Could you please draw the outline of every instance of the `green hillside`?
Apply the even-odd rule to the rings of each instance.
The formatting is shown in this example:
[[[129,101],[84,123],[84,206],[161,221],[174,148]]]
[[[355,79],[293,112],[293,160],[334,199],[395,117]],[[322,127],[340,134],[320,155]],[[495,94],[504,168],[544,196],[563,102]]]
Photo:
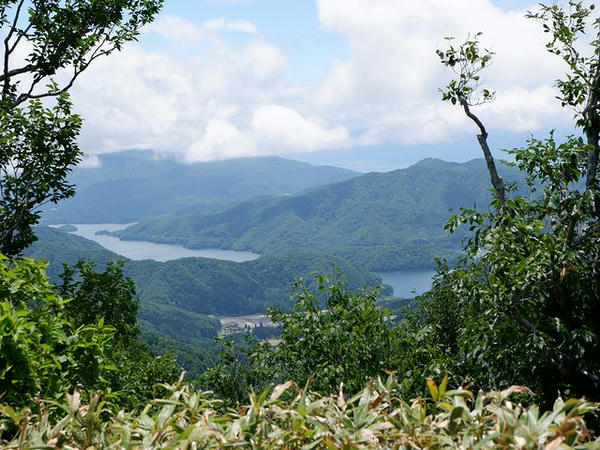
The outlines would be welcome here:
[[[381,280],[378,276],[357,268],[348,262],[336,258],[303,254],[290,255],[285,257],[264,257],[251,262],[239,263],[202,258],[186,258],[162,263],[149,260],[133,261],[107,250],[93,241],[49,227],[37,227],[36,232],[39,239],[25,251],[23,255],[46,260],[49,264],[47,271],[51,280],[58,281],[64,263],[72,265],[82,259],[92,259],[102,268],[109,260],[125,260],[125,274],[135,281],[140,302],[138,317],[142,338],[156,355],[168,351],[176,357],[179,364],[189,372],[189,376],[195,377],[209,365],[214,355],[210,349],[212,339],[220,332],[221,324],[216,315],[234,315],[263,313],[268,306],[278,306],[287,309],[290,305],[291,288],[297,276],[312,280],[312,272],[332,273],[335,267],[339,267],[353,289],[381,284]],[[388,286],[384,292],[391,295],[391,290]]]
[[[236,202],[258,196],[284,195],[319,185],[342,181],[358,175],[358,173],[350,170],[326,166],[317,166],[276,157],[245,158],[189,164],[167,157],[156,159],[152,151],[129,151],[98,156],[101,166],[94,168],[76,168],[69,179],[78,187],[76,197],[61,202],[53,209],[45,211],[44,220],[48,223],[72,223],[133,222],[145,217],[163,214],[188,213],[211,213],[222,210]]]
[[[92,259],[101,265],[110,260],[120,259],[126,261],[125,273],[135,280],[141,304],[140,318],[155,325],[157,330],[165,330],[164,317],[189,314],[239,315],[265,312],[266,306],[277,305],[286,308],[290,295],[290,290],[296,276],[311,279],[314,271],[332,273],[335,267],[339,267],[347,280],[349,287],[355,289],[366,285],[373,286],[381,284],[381,278],[338,258],[298,253],[280,257],[262,257],[257,260],[241,263],[204,258],[184,258],[163,263],[150,260],[138,261],[129,260],[105,249],[95,242],[48,227],[37,227],[39,240],[25,251],[24,255],[46,259],[50,264],[47,272],[55,281],[62,270],[62,263],[74,264],[80,259]],[[173,331],[165,334],[176,336],[187,327],[182,321]],[[193,322],[196,316],[192,315],[187,318]]]
[[[371,173],[342,182],[312,189],[289,197],[249,200],[220,213],[211,215],[194,214],[175,217],[165,217],[143,221],[119,233],[120,238],[180,244],[190,248],[214,247],[251,250],[265,255],[281,255],[295,251],[302,251],[340,256],[370,270],[391,270],[403,268],[432,266],[434,256],[452,256],[458,248],[462,235],[451,236],[443,231],[443,225],[450,215],[449,210],[463,206],[486,205],[490,198],[488,187],[489,181],[483,159],[462,164],[426,159],[408,168],[385,173]],[[505,170],[509,181],[517,179],[517,172]]]

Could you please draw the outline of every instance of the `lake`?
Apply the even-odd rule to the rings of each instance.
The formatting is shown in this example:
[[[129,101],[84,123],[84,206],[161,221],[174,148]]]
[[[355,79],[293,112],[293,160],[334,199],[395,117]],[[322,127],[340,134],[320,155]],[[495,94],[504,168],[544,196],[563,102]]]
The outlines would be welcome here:
[[[102,224],[73,224],[78,230],[72,233],[96,242],[106,248],[122,256],[135,260],[139,260],[150,259],[162,262],[187,257],[203,257],[238,262],[250,261],[259,258],[259,254],[250,252],[218,249],[188,249],[181,246],[168,244],[161,244],[144,241],[123,241],[116,237],[96,234],[95,233],[102,230],[113,231],[121,230],[132,224],[123,224],[106,223]]]
[[[384,283],[392,286],[394,290],[394,296],[404,298],[412,298],[429,290],[432,283],[432,278],[435,272],[433,269],[404,269],[406,270],[387,272],[376,272],[376,274],[382,277]]]
[[[116,237],[96,234],[96,232],[104,230],[111,231],[121,230],[132,224],[102,223],[104,224],[72,224],[78,228],[75,234],[96,242],[111,251],[133,260],[151,259],[162,262],[187,257],[203,257],[238,262],[250,261],[259,258],[259,254],[250,252],[218,249],[188,249],[179,245],[161,244],[144,241],[123,241]],[[431,286],[431,280],[434,273],[434,269],[407,269],[398,271],[382,272],[375,272],[382,277],[383,282],[392,286],[396,297],[411,298],[428,290]]]

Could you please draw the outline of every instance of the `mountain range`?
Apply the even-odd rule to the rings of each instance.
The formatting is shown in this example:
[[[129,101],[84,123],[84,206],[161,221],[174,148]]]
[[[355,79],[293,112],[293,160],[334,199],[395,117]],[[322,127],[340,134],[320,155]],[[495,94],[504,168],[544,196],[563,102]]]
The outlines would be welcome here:
[[[45,223],[93,223],[106,222],[129,223],[151,216],[190,213],[206,214],[221,211],[237,202],[260,196],[275,196],[293,193],[318,185],[342,181],[359,175],[359,173],[346,169],[327,166],[317,166],[278,157],[245,158],[189,164],[172,156],[162,156],[150,151],[127,151],[96,156],[98,163],[96,167],[78,167],[70,174],[69,181],[77,186],[77,195],[45,210],[43,218]]]
[[[372,270],[391,270],[433,266],[435,257],[454,257],[459,249],[464,233],[449,234],[442,229],[449,216],[460,207],[487,207],[491,198],[489,177],[484,160],[477,159],[466,163],[454,163],[433,159],[426,159],[408,168],[384,173],[371,173],[286,196],[253,199],[239,203],[219,213],[213,214],[196,213],[147,219],[116,233],[121,239],[180,244],[189,248],[218,248],[253,251],[265,255],[283,255],[297,251],[343,257],[359,266]],[[508,182],[521,180],[520,174],[514,169],[502,167],[501,171]]]

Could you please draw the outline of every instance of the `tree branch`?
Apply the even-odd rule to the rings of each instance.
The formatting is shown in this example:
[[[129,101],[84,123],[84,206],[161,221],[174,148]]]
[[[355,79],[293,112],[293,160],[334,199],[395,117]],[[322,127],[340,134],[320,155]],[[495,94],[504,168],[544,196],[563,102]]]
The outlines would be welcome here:
[[[595,73],[590,88],[590,92],[583,113],[586,123],[585,129],[587,142],[590,147],[588,151],[588,164],[586,178],[586,188],[597,189],[597,177],[598,163],[600,150],[599,146],[600,132],[600,118],[598,115],[598,109],[600,102],[600,61],[597,61]],[[600,40],[600,36],[597,38]]]
[[[9,73],[9,63],[11,51],[10,48],[10,40],[16,29],[18,20],[20,13],[22,7],[24,3],[24,0],[20,0],[17,6],[14,18],[9,31],[4,41],[5,52],[4,57],[4,77],[3,96],[7,95],[10,89],[10,85],[8,73]]]
[[[490,175],[491,181],[501,203],[504,205],[506,200],[505,193],[505,188],[503,179],[498,174],[494,159],[487,141],[488,135],[484,125],[476,115],[471,112],[469,104],[465,98],[459,95],[458,99],[463,108],[465,113],[479,128],[480,132],[477,136],[478,141],[483,152],[486,162],[488,171]]]

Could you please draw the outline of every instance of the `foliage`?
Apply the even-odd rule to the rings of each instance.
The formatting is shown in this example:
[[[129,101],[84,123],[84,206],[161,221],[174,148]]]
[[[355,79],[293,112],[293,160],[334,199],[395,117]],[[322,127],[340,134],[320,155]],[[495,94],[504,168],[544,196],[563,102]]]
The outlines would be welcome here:
[[[74,195],[74,185],[67,181],[68,172],[81,160],[81,153],[76,142],[81,126],[81,118],[73,112],[68,92],[78,76],[95,60],[122,48],[124,44],[135,39],[140,28],[151,21],[162,5],[162,0],[108,0],[67,2],[54,0],[7,0],[0,3],[0,27],[3,44],[3,66],[0,77],[0,252],[14,257],[35,240],[32,226],[38,223],[42,206],[49,202],[54,203]],[[64,85],[60,85],[53,79],[72,71]],[[54,103],[41,99],[54,98]]]
[[[97,271],[95,262],[78,261],[73,268],[65,264],[61,283],[58,287],[59,293],[65,298],[70,298],[65,308],[65,315],[77,326],[85,325],[99,319],[114,329],[115,333],[109,344],[110,359],[114,370],[106,375],[106,389],[118,404],[141,407],[147,399],[156,394],[154,385],[159,382],[169,382],[175,380],[180,371],[171,356],[154,357],[150,352],[148,346],[138,340],[139,330],[136,319],[139,303],[134,282],[123,274],[124,261],[109,261],[103,271]]]
[[[559,99],[563,107],[568,107],[575,112],[575,125],[583,130],[587,142],[587,165],[585,175],[586,188],[594,194],[596,213],[600,217],[600,186],[597,174],[600,163],[600,18],[594,15],[595,5],[573,0],[569,0],[567,9],[556,4],[548,5],[541,4],[538,13],[528,12],[527,17],[541,21],[544,31],[552,36],[546,47],[550,53],[560,56],[569,67],[565,78],[556,80],[556,85],[559,91]],[[584,39],[590,30],[596,36],[589,42],[588,51],[582,49],[579,40]]]
[[[15,106],[30,100],[59,95],[68,91],[77,77],[97,59],[120,50],[127,42],[134,41],[142,27],[152,21],[162,5],[162,0],[99,0],[92,2],[63,2],[55,0],[37,0],[31,3],[20,0],[5,0],[0,5],[0,24],[4,37],[4,67],[0,77],[3,101],[8,100]],[[63,86],[51,84],[49,89],[39,89],[62,71],[72,73]]]
[[[219,333],[221,329],[221,321],[217,317],[200,314],[172,305],[160,303],[147,303],[140,311],[137,316],[140,327],[159,333],[164,336],[168,336],[183,342],[202,347]]]
[[[542,396],[551,396],[558,390],[574,395],[589,395],[597,397],[600,387],[600,326],[595,318],[600,304],[600,238],[593,198],[589,191],[578,190],[575,182],[581,179],[587,165],[587,148],[579,138],[571,138],[559,145],[552,137],[545,140],[531,139],[527,148],[513,150],[517,165],[530,173],[529,183],[544,182],[544,193],[537,199],[518,197],[507,200],[505,207],[494,213],[480,213],[467,209],[449,222],[450,229],[466,221],[476,230],[475,238],[470,241],[464,257],[454,269],[441,266],[432,290],[423,297],[426,321],[434,332],[432,340],[445,343],[449,358],[453,358],[464,375],[486,387],[504,387],[517,381],[529,386]]]
[[[480,48],[480,43],[478,39],[482,33],[477,33],[476,35],[467,39],[462,45],[455,47],[452,45],[453,37],[446,38],[450,46],[445,51],[437,50],[436,52],[442,63],[453,70],[458,78],[451,80],[445,89],[441,90],[443,101],[448,101],[454,105],[466,102],[468,106],[471,106],[492,101],[495,96],[495,92],[489,90],[481,87],[481,77],[480,73],[491,63],[494,53],[490,50]]]
[[[292,379],[302,385],[310,383],[312,389],[325,395],[335,392],[342,382],[346,393],[356,393],[368,379],[393,371],[402,379],[402,391],[409,395],[419,395],[422,389],[421,382],[424,376],[439,375],[441,371],[451,366],[440,358],[440,352],[420,335],[392,321],[389,310],[378,308],[379,290],[348,291],[341,280],[330,281],[324,276],[316,275],[318,289],[309,289],[301,279],[295,284],[294,305],[290,312],[272,309],[267,313],[276,326],[280,328],[280,335],[274,344],[259,341],[247,334],[243,342],[236,345],[232,340],[219,343],[221,350],[216,364],[200,376],[200,384],[216,392],[219,398],[233,404],[240,404],[250,390],[259,391],[268,385]]]
[[[595,4],[586,5],[582,2],[569,0],[567,10],[556,4],[547,5],[541,4],[538,12],[528,12],[527,17],[541,21],[544,32],[550,34],[551,38],[545,47],[549,52],[558,56],[569,66],[569,73],[566,79],[559,79],[555,81],[560,94],[558,99],[563,107],[569,107],[576,113],[575,118],[576,124],[586,131],[598,127],[598,97],[600,56],[597,50],[600,46],[600,38],[597,34],[600,30],[600,18],[594,16]],[[597,36],[590,44],[594,51],[587,54],[582,52],[578,40],[584,37],[589,30]]]
[[[70,167],[80,161],[80,152],[76,140],[81,127],[81,119],[71,112],[72,106],[65,93],[58,97],[56,105],[50,108],[44,106],[40,100],[31,101],[26,108],[8,107],[0,102],[0,251],[9,256],[16,255],[35,240],[35,235],[31,227],[39,221],[42,207],[49,202],[54,204],[75,194],[74,186],[66,181]]]
[[[104,293],[116,293],[117,287],[127,283],[115,270],[94,276],[89,273],[85,274],[85,280],[78,282],[86,288],[79,290],[75,289],[76,299],[65,300],[56,293],[56,287],[47,280],[44,263],[37,263],[31,259],[9,261],[2,259],[0,267],[0,395],[3,401],[15,406],[31,406],[34,398],[40,396],[50,399],[59,399],[76,386],[88,395],[99,389],[105,390],[107,400],[123,407],[141,406],[157,392],[154,387],[157,382],[172,382],[180,372],[170,357],[153,357],[146,346],[138,341],[134,317],[126,318],[131,309],[122,298],[116,314],[103,314],[113,310]],[[83,315],[80,309],[71,307],[73,300],[85,303],[99,315]],[[104,310],[96,308],[98,291],[105,302]]]
[[[117,333],[116,337],[126,342],[137,336],[138,331],[136,320],[139,302],[135,296],[136,288],[133,280],[123,276],[124,261],[109,261],[104,271],[100,272],[95,270],[97,266],[94,262],[81,260],[75,264],[75,269],[65,264],[59,287],[60,296],[71,299],[66,308],[68,316],[77,324],[84,324],[89,323],[98,318],[103,318],[105,323],[115,328]]]
[[[335,391],[340,382],[344,383],[345,391],[353,393],[360,389],[367,380],[397,366],[397,335],[391,324],[389,311],[379,309],[376,305],[379,291],[348,292],[341,282],[330,282],[325,276],[317,276],[319,297],[301,283],[296,284],[293,309],[289,314],[276,309],[269,312],[270,319],[281,328],[280,341],[268,357],[268,366],[275,368],[277,380],[292,380],[302,384],[312,378],[311,386],[317,391],[329,393]]]
[[[239,406],[245,402],[250,392],[261,391],[274,382],[273,368],[264,362],[272,350],[269,344],[265,342],[262,343],[250,335],[243,335],[240,342],[234,342],[234,338],[216,338],[212,345],[218,352],[215,359],[215,363],[198,377],[197,381],[199,385],[214,392],[218,398],[223,399],[226,406]]]
[[[461,225],[467,225],[473,234],[467,242],[464,255],[453,269],[441,263],[432,290],[422,297],[423,307],[409,319],[427,332],[429,342],[437,343],[464,379],[484,388],[502,388],[515,383],[523,383],[533,389],[541,401],[548,405],[557,391],[577,396],[585,395],[597,400],[600,390],[600,323],[596,320],[600,306],[600,240],[598,191],[595,180],[598,140],[594,135],[599,104],[596,97],[600,88],[598,55],[600,40],[591,41],[592,57],[581,56],[576,41],[592,11],[580,2],[571,1],[569,12],[555,6],[540,5],[541,13],[528,16],[542,20],[546,31],[553,34],[547,49],[564,57],[571,69],[566,79],[558,82],[561,102],[578,110],[577,125],[583,127],[587,138],[568,136],[561,142],[551,133],[547,139],[530,138],[524,148],[517,148],[508,152],[514,159],[511,164],[527,174],[527,183],[534,195],[522,197],[513,192],[505,198],[499,195],[487,213],[465,208],[448,222],[447,227],[451,232]],[[480,61],[481,55],[474,54],[474,62]],[[596,30],[599,23],[596,18],[592,23]],[[585,103],[584,110],[577,109]]]
[[[100,393],[88,404],[82,403],[77,391],[63,405],[45,404],[40,414],[4,407],[0,410],[5,423],[18,431],[13,437],[6,432],[0,437],[4,448],[42,447],[113,448],[222,448],[227,447],[262,448],[491,448],[600,448],[600,441],[594,438],[586,427],[584,415],[597,410],[600,405],[576,399],[556,400],[552,410],[542,413],[536,405],[527,408],[510,400],[512,394],[526,392],[525,388],[513,387],[501,392],[480,393],[475,396],[467,390],[446,390],[446,379],[438,386],[431,380],[427,381],[432,395],[409,402],[400,397],[396,381],[390,377],[386,381],[376,380],[354,396],[347,399],[341,389],[338,396],[323,397],[289,382],[258,394],[251,394],[248,404],[235,410],[219,412],[220,403],[207,393],[194,391],[185,385],[168,386],[170,396],[156,400],[140,413],[121,412],[114,414],[105,410]],[[51,411],[61,411],[61,420],[51,420]]]
[[[131,276],[139,288],[140,308],[137,316],[144,340],[149,339],[153,354],[163,354],[166,350],[174,355],[178,363],[194,377],[211,364],[210,339],[217,335],[221,327],[219,319],[205,313],[229,314],[262,313],[269,306],[277,305],[287,311],[291,306],[289,287],[293,282],[295,276],[308,276],[312,279],[307,284],[308,289],[317,290],[319,285],[309,276],[314,270],[329,271],[339,265],[349,281],[347,289],[357,289],[361,286],[375,286],[382,282],[379,278],[339,259],[305,254],[293,254],[286,257],[264,257],[241,264],[227,261],[219,261],[202,258],[188,258],[163,263],[151,261],[125,261],[124,275]],[[106,268],[107,261],[118,256],[85,239],[40,226],[37,232],[40,238],[26,253],[36,257],[46,257],[50,262],[50,272],[54,274],[63,261],[73,265],[80,257],[89,255],[97,259],[102,269]],[[112,298],[113,294],[104,296],[99,292],[98,300],[86,299],[102,304],[102,299]],[[84,312],[93,309],[82,306]]]
[[[55,294],[53,285],[47,281],[43,263],[37,263],[30,259],[18,260],[10,263],[3,257],[0,261],[0,389],[2,401],[17,406],[28,405],[33,397],[58,398],[68,389],[77,385],[86,390],[94,390],[103,385],[104,377],[111,368],[110,355],[107,351],[114,329],[105,325],[101,319],[81,326],[75,326],[64,316],[65,301]]]
[[[193,344],[187,344],[185,341],[173,338],[155,331],[152,326],[147,326],[144,322],[140,322],[140,340],[146,344],[151,354],[156,355],[172,355],[177,366],[185,370],[185,375],[186,379],[193,380],[197,379],[204,371],[215,363],[215,356],[211,344],[211,340],[207,338],[202,341],[196,339]]]

